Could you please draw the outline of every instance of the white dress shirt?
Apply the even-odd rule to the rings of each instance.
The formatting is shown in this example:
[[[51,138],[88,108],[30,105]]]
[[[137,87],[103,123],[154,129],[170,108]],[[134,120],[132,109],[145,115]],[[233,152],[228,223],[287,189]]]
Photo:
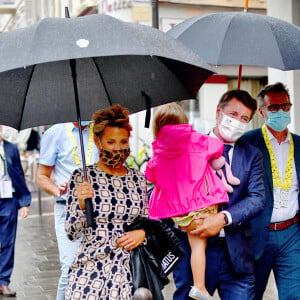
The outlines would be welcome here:
[[[299,209],[298,198],[298,191],[299,187],[296,173],[295,162],[293,162],[292,181],[292,185],[289,191],[288,196],[288,203],[287,207],[283,207],[277,208],[273,207],[272,217],[271,218],[271,222],[279,222],[287,220],[293,218]],[[267,128],[267,132],[275,155],[278,168],[281,179],[283,181],[285,173],[289,152],[290,146],[290,133],[288,133],[287,137],[284,141],[279,144],[277,140]],[[274,198],[275,202],[276,193],[273,192]],[[296,151],[296,149],[293,150]]]

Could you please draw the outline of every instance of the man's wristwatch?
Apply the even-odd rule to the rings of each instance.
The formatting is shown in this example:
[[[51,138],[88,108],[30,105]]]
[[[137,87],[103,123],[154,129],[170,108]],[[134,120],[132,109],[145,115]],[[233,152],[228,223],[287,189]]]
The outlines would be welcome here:
[[[224,216],[225,226],[228,225],[229,221],[226,213],[223,213]]]

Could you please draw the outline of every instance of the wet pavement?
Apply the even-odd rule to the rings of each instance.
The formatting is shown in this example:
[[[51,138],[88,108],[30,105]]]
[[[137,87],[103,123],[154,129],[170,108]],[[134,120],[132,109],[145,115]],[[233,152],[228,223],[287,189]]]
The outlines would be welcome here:
[[[17,237],[15,253],[15,265],[11,280],[10,288],[16,291],[18,300],[27,299],[35,300],[48,299],[55,300],[57,283],[60,274],[58,252],[54,228],[53,203],[52,197],[44,197],[42,204],[44,215],[39,216],[38,211],[38,203],[36,198],[32,201],[30,218],[24,219],[19,219],[18,224]],[[13,299],[0,296],[0,299]]]
[[[17,292],[17,298],[11,298],[0,296],[0,300],[4,299],[31,300],[54,300],[56,296],[57,283],[60,275],[58,251],[54,228],[54,221],[53,208],[54,202],[52,198],[47,195],[42,195],[41,208],[42,216],[39,215],[40,209],[38,204],[37,195],[33,193],[33,198],[30,217],[26,219],[19,219],[15,255],[15,265],[11,281],[10,288]],[[268,289],[263,300],[277,300],[277,295],[273,277],[269,282]],[[174,289],[174,284],[170,275],[170,283],[165,287],[164,292],[165,300],[171,300]],[[219,299],[216,295],[215,299]]]

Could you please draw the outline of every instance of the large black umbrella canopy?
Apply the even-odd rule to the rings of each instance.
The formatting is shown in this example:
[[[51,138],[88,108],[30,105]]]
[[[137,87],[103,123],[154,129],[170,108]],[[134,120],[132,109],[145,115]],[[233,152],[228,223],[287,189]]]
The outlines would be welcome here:
[[[19,129],[48,124],[73,121],[77,119],[76,108],[73,100],[78,97],[81,119],[86,120],[91,119],[91,114],[96,110],[118,103],[129,109],[131,113],[143,110],[147,107],[195,97],[200,87],[209,76],[213,74],[213,70],[197,55],[177,40],[156,29],[146,26],[121,21],[107,15],[90,15],[73,19],[53,18],[47,18],[30,27],[0,34],[0,123]],[[73,76],[70,66],[71,58],[75,72]],[[78,96],[74,90],[74,80],[78,89]]]
[[[300,27],[277,18],[259,14],[240,12],[230,12],[226,13],[216,13],[189,18],[168,31],[168,34],[176,38],[192,49],[198,54],[207,62],[217,66],[220,65],[233,65],[237,64],[263,66],[271,67],[283,70],[291,70],[300,69]]]
[[[199,56],[178,41],[156,29],[141,25],[123,22],[106,15],[92,15],[71,19],[54,18],[44,19],[35,25],[24,29],[20,29],[0,35],[0,123],[19,129],[48,124],[91,119],[91,114],[97,110],[118,103],[129,109],[131,113],[146,109],[150,113],[150,107],[178,100],[194,98],[200,87],[213,71]],[[86,199],[87,225],[93,227],[92,203],[91,199]],[[81,126],[79,126],[83,168],[86,181],[87,176]]]

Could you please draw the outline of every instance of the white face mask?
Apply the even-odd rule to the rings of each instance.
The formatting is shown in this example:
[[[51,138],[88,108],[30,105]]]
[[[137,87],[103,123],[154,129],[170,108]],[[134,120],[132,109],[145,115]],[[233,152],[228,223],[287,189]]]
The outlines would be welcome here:
[[[244,123],[226,115],[222,112],[222,119],[218,126],[219,132],[222,138],[227,142],[234,142],[238,140],[248,129],[249,125],[249,123]]]

